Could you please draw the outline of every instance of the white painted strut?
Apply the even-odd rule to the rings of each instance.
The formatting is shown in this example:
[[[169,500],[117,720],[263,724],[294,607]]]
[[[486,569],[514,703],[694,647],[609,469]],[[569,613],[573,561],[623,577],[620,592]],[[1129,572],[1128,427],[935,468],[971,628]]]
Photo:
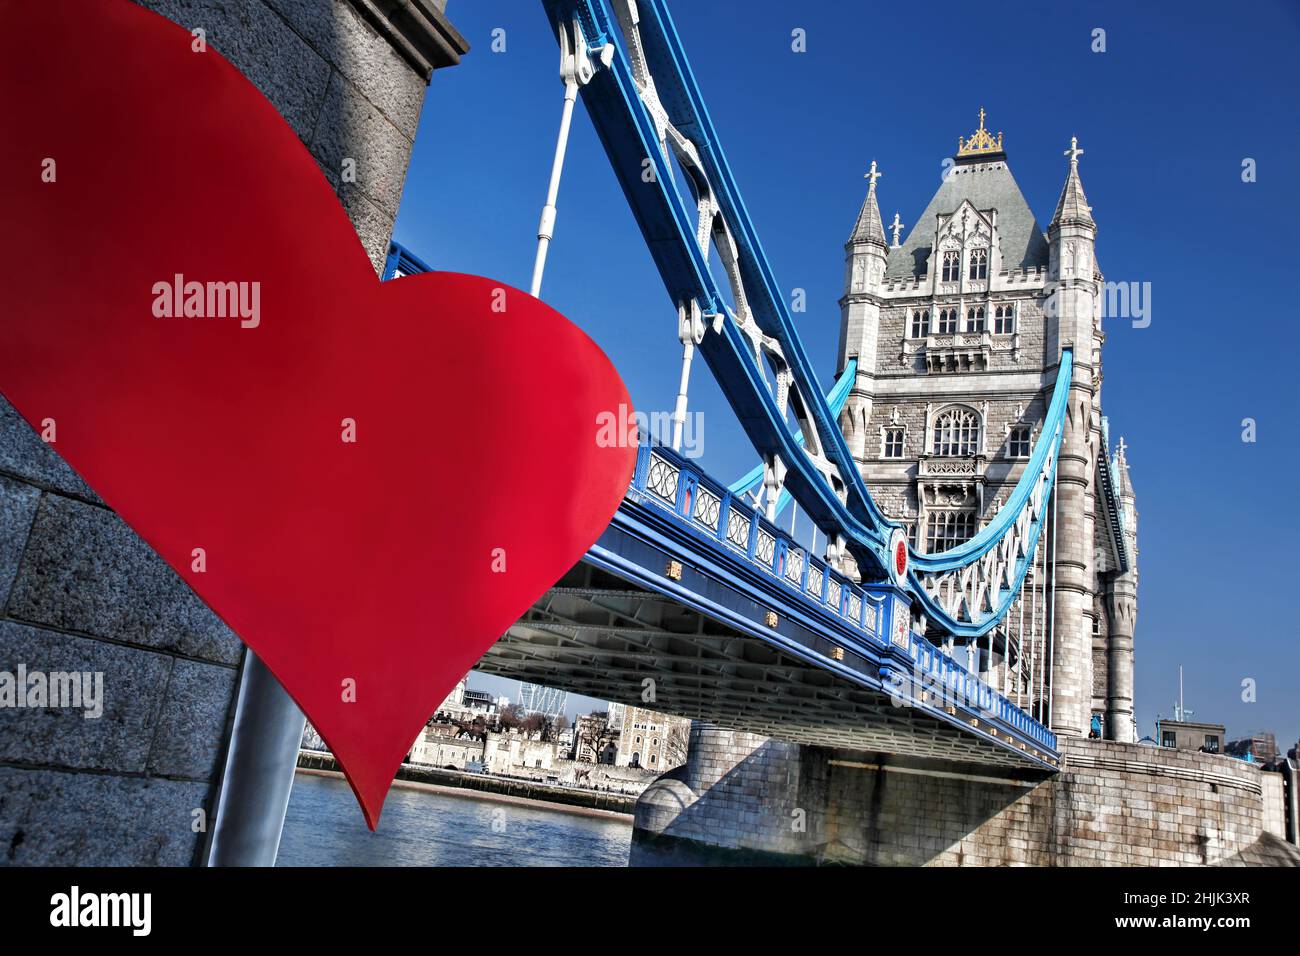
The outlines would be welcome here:
[[[557,29],[561,50],[560,74],[565,86],[562,114],[548,187],[547,199],[542,211],[537,234],[538,244],[530,289],[530,293],[535,297],[539,296],[549,243],[553,235],[557,212],[558,191],[566,153],[573,110],[579,87],[589,82],[596,68],[577,20],[572,23],[572,37],[562,23]],[[600,50],[600,62],[607,67],[613,60],[614,47],[607,42]]]
[[[684,347],[678,393],[674,410],[671,440],[671,446],[674,451],[680,451],[688,405],[688,392],[690,371],[695,345],[702,341],[704,330],[703,318],[698,302],[692,298],[688,308],[687,303],[678,303],[679,339]]]

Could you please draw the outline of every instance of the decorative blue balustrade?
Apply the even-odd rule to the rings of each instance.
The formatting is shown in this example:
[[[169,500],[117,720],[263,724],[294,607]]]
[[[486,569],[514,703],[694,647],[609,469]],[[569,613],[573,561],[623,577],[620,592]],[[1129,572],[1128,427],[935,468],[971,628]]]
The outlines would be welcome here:
[[[888,585],[862,585],[839,573],[765,518],[748,501],[702,471],[688,459],[666,447],[642,443],[627,498],[654,504],[724,554],[741,558],[767,576],[773,588],[780,588],[835,616],[878,650],[889,654],[880,675],[886,687],[911,706],[941,712],[948,698],[964,701],[966,709],[976,709],[1055,755],[1057,736],[962,665],[908,627],[898,633],[888,622],[890,602],[900,591]],[[1000,730],[986,720],[976,728],[994,737]],[[930,701],[922,693],[934,696]]]

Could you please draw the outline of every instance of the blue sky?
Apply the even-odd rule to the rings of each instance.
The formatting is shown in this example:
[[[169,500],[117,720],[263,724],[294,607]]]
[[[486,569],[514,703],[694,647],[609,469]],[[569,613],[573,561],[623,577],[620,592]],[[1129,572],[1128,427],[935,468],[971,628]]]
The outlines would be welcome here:
[[[1108,280],[1151,283],[1151,325],[1140,329],[1121,319],[1106,323],[1104,405],[1114,439],[1126,436],[1140,514],[1141,577],[1136,650],[1137,712],[1141,733],[1151,735],[1156,714],[1171,716],[1181,662],[1194,719],[1224,722],[1231,736],[1271,728],[1285,750],[1300,737],[1300,638],[1294,625],[1297,437],[1295,298],[1300,151],[1295,47],[1300,38],[1300,5],[1287,0],[1250,4],[861,3],[681,0],[670,7],[734,172],[781,287],[807,290],[800,331],[827,387],[834,373],[845,241],[866,189],[862,174],[874,158],[885,174],[878,187],[882,214],[911,226],[940,182],[941,164],[986,108],[989,128],[1003,131],[1010,167],[1042,225],[1050,219],[1067,167],[1062,151],[1079,136],[1082,180],[1099,226],[1098,261]],[[561,105],[557,48],[538,1],[452,0],[448,14],[474,47],[459,67],[437,73],[430,87],[395,235],[436,268],[482,274],[527,289]],[[671,409],[680,359],[675,315],[581,103],[577,107],[542,297],[590,333],[615,361],[640,409]],[[704,467],[724,479],[748,470],[755,458],[703,363],[696,363],[690,406],[705,415]],[[513,695],[513,683],[477,676],[474,685]],[[1257,442],[1242,442],[1242,418],[1257,421]],[[793,29],[806,30],[807,52],[791,52]],[[1257,163],[1257,182],[1242,183],[1242,160]],[[1242,702],[1242,680],[1257,682],[1257,702]],[[1106,52],[1091,52],[1095,28],[1105,29]],[[504,30],[505,52],[492,52],[493,30]]]

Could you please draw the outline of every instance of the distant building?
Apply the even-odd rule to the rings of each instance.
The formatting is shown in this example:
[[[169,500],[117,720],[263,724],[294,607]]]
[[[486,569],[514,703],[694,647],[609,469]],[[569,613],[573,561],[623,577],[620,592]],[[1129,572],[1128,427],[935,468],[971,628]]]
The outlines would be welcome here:
[[[498,712],[498,701],[490,694],[485,692],[466,689],[463,693],[463,699],[464,707],[472,714],[492,715]]]
[[[658,772],[664,772],[685,763],[689,738],[690,720],[638,707],[625,707],[618,740],[616,766],[638,767]]]
[[[496,707],[490,695],[467,689],[468,675],[460,680],[435,711],[435,718],[441,721],[451,721],[472,722],[477,715],[490,715],[496,712]]]
[[[1158,741],[1161,747],[1174,749],[1218,753],[1223,752],[1225,733],[1224,725],[1188,721],[1160,720],[1156,723],[1158,727]]]
[[[1258,731],[1248,737],[1228,742],[1225,747],[1225,752],[1231,756],[1243,758],[1249,753],[1256,762],[1268,765],[1275,763],[1281,755],[1277,745],[1275,735],[1267,731]]]
[[[460,708],[464,705],[464,696],[467,689],[467,676],[461,678],[450,693],[446,697],[438,709],[441,711],[449,711]]]
[[[306,722],[303,734],[299,749],[313,751],[328,752],[328,747],[314,727],[310,722]]]
[[[611,726],[607,716],[600,714],[581,715],[576,720],[573,732],[573,759],[580,762],[596,764],[615,764],[617,755],[619,731]]]
[[[526,682],[520,682],[520,705],[529,713],[541,714],[552,719],[563,713],[567,705],[567,691]]]
[[[468,735],[459,736],[447,731],[447,725],[432,724],[424,729],[413,744],[409,758],[410,762],[444,768],[471,769],[482,766],[484,762],[485,740]]]
[[[612,702],[608,704],[607,718],[609,726],[615,728],[621,728],[626,710],[626,705]]]
[[[534,770],[552,770],[560,757],[557,744],[540,740],[534,736],[511,732],[507,733],[491,733],[487,735],[483,758],[488,770],[493,773],[508,774],[514,769],[523,768]]]

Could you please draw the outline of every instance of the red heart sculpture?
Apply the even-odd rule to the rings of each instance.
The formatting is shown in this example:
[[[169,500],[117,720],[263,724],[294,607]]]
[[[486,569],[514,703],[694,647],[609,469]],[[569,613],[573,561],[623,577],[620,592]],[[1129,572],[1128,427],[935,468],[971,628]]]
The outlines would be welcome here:
[[[599,348],[565,317],[523,292],[480,277],[438,272],[380,284],[335,195],[308,152],[262,94],[213,50],[194,52],[189,32],[128,2],[5,3],[0,13],[0,75],[8,92],[0,106],[0,181],[5,185],[0,257],[6,300],[0,311],[0,389],[31,425],[55,419],[56,449],[262,658],[322,734],[344,769],[373,829],[397,768],[427,718],[453,685],[538,596],[576,562],[603,530],[628,486],[635,449],[600,446],[597,416],[631,406],[621,379]]]

